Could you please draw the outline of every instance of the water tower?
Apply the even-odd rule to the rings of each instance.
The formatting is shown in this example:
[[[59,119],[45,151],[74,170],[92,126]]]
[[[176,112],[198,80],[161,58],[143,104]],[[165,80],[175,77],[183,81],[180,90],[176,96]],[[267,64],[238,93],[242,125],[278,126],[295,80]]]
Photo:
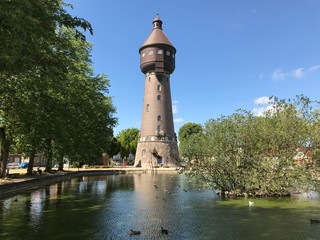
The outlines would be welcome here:
[[[175,58],[176,50],[164,33],[162,29],[162,22],[158,15],[157,15],[153,22],[153,29],[151,33],[139,49],[140,57],[140,69],[145,75],[145,83],[141,130],[139,136],[135,160],[135,164],[144,168],[150,168],[158,166],[177,166],[178,154],[177,138],[174,129],[172,106],[170,83],[170,74],[172,74],[175,68]]]

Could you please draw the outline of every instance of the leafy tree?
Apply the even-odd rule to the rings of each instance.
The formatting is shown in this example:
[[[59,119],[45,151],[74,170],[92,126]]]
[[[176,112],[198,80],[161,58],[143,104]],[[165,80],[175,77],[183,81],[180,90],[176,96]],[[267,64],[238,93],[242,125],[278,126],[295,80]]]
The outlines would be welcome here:
[[[9,151],[10,143],[15,142],[15,148],[31,158],[27,174],[32,174],[34,154],[39,151],[44,151],[49,159],[47,167],[50,171],[50,164],[53,156],[57,156],[61,160],[64,156],[68,156],[74,161],[93,161],[104,152],[112,138],[113,133],[112,129],[118,121],[113,116],[115,109],[112,104],[112,98],[105,96],[108,92],[109,83],[105,75],[94,76],[90,58],[91,45],[85,41],[84,33],[80,29],[89,30],[92,34],[92,27],[86,20],[69,15],[63,7],[67,6],[60,0],[47,1],[43,0],[20,1],[16,0],[5,0],[0,3],[0,17],[1,21],[0,32],[5,34],[0,34],[0,77],[1,81],[0,90],[0,114],[1,174],[2,178],[5,173],[6,162]]]
[[[59,162],[63,162],[63,158],[67,156],[70,161],[74,163],[81,162],[90,164],[96,162],[108,148],[111,143],[113,135],[113,128],[117,122],[117,119],[113,117],[115,110],[111,97],[105,96],[108,92],[109,83],[105,75],[95,76],[92,70],[90,56],[91,48],[90,44],[75,38],[70,31],[63,32],[71,42],[74,49],[76,58],[74,58],[67,76],[66,77],[65,89],[60,96],[60,111],[64,116],[58,115],[57,121],[59,129],[55,129],[53,137],[54,145],[57,149],[55,156],[58,156]],[[61,168],[64,165],[60,164]]]
[[[178,134],[179,142],[179,149],[181,153],[182,157],[186,155],[190,157],[190,154],[192,154],[196,152],[193,150],[198,150],[201,148],[193,149],[193,147],[191,145],[194,140],[198,137],[202,138],[201,137],[201,136],[203,133],[203,129],[201,125],[200,124],[192,123],[187,123],[180,127]],[[197,137],[192,137],[193,135],[197,135]],[[197,146],[199,145],[197,144],[196,144]]]
[[[192,160],[196,162],[198,162],[206,158],[209,153],[208,152],[208,148],[206,135],[201,132],[197,132],[199,133],[194,133],[190,135],[185,139],[183,144],[180,143],[179,148],[179,149],[183,156],[191,161]]]
[[[180,127],[178,134],[179,141],[180,143],[184,143],[188,138],[190,136],[193,134],[202,133],[203,131],[203,129],[201,125],[200,124],[192,123],[187,123]]]
[[[319,117],[319,106],[317,102],[313,102],[302,95],[293,100],[279,100],[274,97],[273,108],[265,113],[263,117],[258,117],[247,111],[240,111],[228,117],[222,117],[216,120],[212,119],[207,122],[204,129],[205,137],[195,139],[185,152],[190,152],[198,147],[203,149],[204,142],[207,142],[206,149],[196,156],[190,155],[186,171],[193,176],[215,189],[220,189],[222,193],[274,195],[288,194],[294,188],[309,190],[315,189],[318,183],[315,165],[319,160],[318,152],[320,148],[318,135]],[[301,153],[303,157],[302,161],[297,161],[297,157]]]
[[[117,135],[117,139],[120,144],[120,154],[122,158],[125,157],[129,156],[130,153],[134,155],[136,151],[138,139],[138,136],[140,131],[136,128],[129,128],[123,130]]]
[[[105,153],[106,153],[109,158],[110,158],[115,155],[119,153],[120,149],[120,144],[117,139],[118,138],[113,137],[112,140],[108,146]]]
[[[35,66],[51,64],[53,63],[63,65],[62,59],[56,59],[54,52],[53,43],[57,40],[55,31],[59,27],[64,26],[71,29],[75,29],[76,36],[82,39],[86,39],[84,35],[79,29],[89,30],[92,34],[93,30],[91,24],[84,19],[72,16],[66,11],[65,7],[70,5],[65,3],[61,0],[30,0],[26,1],[16,0],[2,0],[0,3],[0,44],[0,72],[19,73],[28,71]]]

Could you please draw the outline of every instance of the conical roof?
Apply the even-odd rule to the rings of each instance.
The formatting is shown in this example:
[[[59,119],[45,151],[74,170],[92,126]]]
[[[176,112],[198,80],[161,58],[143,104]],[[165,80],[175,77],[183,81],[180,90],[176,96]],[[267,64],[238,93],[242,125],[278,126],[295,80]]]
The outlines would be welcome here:
[[[162,22],[159,16],[157,15],[153,22],[153,30],[151,33],[140,48],[140,50],[143,48],[148,47],[146,46],[161,44],[168,45],[174,48],[175,49],[171,42],[169,40],[164,33],[162,29]]]

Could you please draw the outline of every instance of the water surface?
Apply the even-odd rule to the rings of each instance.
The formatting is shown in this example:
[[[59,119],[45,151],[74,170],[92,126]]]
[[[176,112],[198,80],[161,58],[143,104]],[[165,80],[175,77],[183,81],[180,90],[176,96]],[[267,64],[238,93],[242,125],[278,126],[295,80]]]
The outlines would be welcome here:
[[[135,174],[76,178],[5,198],[0,198],[0,239],[75,239],[79,240],[112,239],[224,239],[236,240],[267,239],[292,240],[296,239],[307,240],[320,239],[320,224],[310,224],[310,218],[320,219],[320,201],[317,195],[305,196],[301,198],[262,198],[250,199],[255,202],[253,207],[248,206],[248,199],[244,198],[228,200],[222,199],[212,191],[202,188],[194,181],[189,180],[183,175],[164,173],[157,174]],[[136,236],[128,236],[129,229],[140,230],[142,235]],[[169,231],[169,235],[162,235],[160,229],[161,225]]]

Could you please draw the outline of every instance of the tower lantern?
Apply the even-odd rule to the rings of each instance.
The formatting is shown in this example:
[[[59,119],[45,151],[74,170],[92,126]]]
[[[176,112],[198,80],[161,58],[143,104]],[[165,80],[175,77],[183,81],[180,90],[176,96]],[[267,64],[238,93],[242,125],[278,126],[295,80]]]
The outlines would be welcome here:
[[[140,57],[140,69],[145,75],[145,86],[141,128],[139,136],[137,149],[135,159],[135,164],[144,168],[148,168],[158,166],[176,166],[178,155],[177,139],[174,130],[172,106],[170,86],[170,75],[175,69],[175,59],[176,49],[168,39],[162,29],[162,22],[158,14],[153,22],[153,29],[151,33],[139,49]]]

